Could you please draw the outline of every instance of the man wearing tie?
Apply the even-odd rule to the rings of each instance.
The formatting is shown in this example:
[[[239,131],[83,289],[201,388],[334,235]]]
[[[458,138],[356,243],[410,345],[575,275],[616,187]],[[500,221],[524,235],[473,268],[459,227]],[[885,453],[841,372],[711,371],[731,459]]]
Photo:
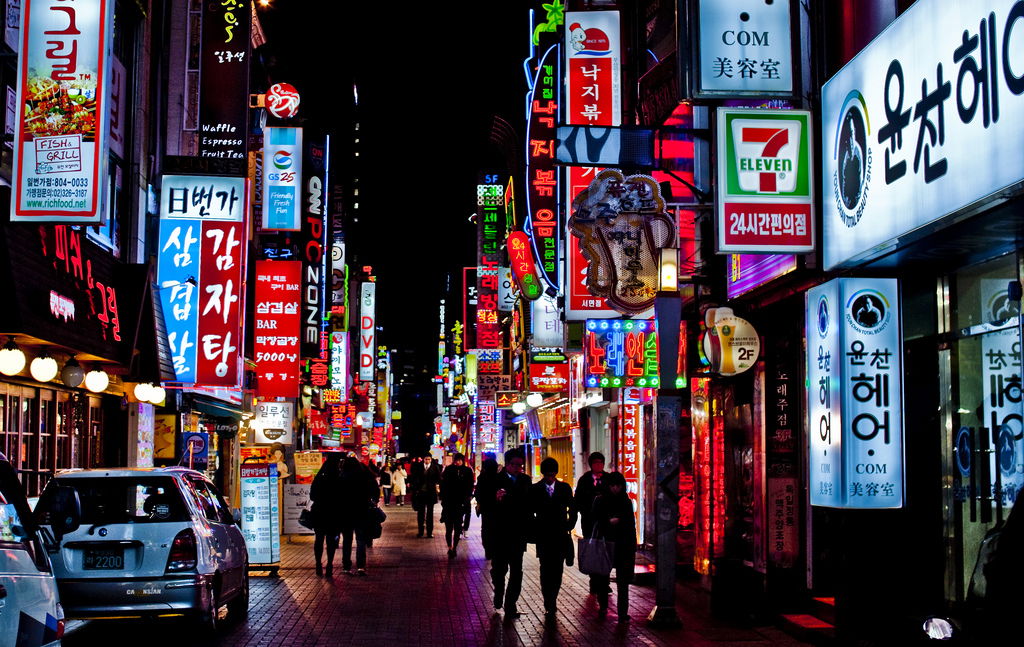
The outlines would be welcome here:
[[[557,611],[556,603],[562,580],[564,562],[572,564],[574,551],[569,533],[574,527],[578,518],[574,505],[571,485],[557,480],[559,467],[556,459],[548,457],[541,462],[540,469],[543,476],[542,480],[532,485],[530,493],[530,510],[533,517],[537,553],[540,563],[540,579],[546,614],[550,619]]]
[[[476,493],[484,519],[483,525],[489,529],[489,558],[491,562],[491,575],[494,588],[494,609],[505,609],[505,618],[510,620],[520,617],[517,606],[521,590],[523,571],[523,557],[527,541],[526,533],[529,525],[529,513],[527,504],[530,488],[530,478],[523,473],[525,457],[520,449],[510,449],[505,454],[505,468],[492,479],[482,478]],[[507,573],[508,577],[507,589],[505,579]]]
[[[575,493],[575,508],[581,517],[581,530],[584,537],[588,538],[592,536],[595,522],[594,511],[594,498],[603,492],[603,486],[605,458],[601,452],[594,452],[589,455],[588,462],[591,470],[582,475],[578,481]],[[598,578],[599,581],[595,581],[595,576],[590,575],[590,593],[596,594],[605,592],[608,588],[605,578]],[[598,590],[599,584],[603,590]]]

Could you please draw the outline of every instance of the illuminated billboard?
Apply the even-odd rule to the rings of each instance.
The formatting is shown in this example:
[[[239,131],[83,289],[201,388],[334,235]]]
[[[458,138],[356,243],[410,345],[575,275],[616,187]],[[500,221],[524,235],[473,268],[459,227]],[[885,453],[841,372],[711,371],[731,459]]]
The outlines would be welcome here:
[[[113,28],[113,3],[105,0],[83,0],[71,4],[54,0],[23,0],[21,16],[21,48],[16,105],[12,111],[19,115],[14,131],[14,147],[11,210],[11,221],[52,222],[72,222],[76,224],[99,224],[105,219],[104,184],[107,180],[110,66],[109,53]]]
[[[587,319],[584,342],[585,368],[585,382],[587,387],[624,387],[628,386],[657,387],[660,383],[658,366],[659,350],[656,322],[648,320],[612,319]]]

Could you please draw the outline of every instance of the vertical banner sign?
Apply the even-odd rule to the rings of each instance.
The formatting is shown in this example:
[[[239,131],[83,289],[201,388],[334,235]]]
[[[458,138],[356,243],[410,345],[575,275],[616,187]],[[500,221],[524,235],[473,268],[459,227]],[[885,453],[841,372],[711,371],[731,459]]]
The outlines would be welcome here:
[[[331,332],[331,388],[339,392],[340,404],[348,401],[349,378],[348,345],[349,332]]]
[[[360,309],[359,356],[359,381],[371,381],[375,380],[375,363],[376,345],[375,332],[376,328],[375,319],[375,282],[365,282],[361,284]]]
[[[241,327],[245,239],[244,217],[247,206],[245,180],[241,178],[167,175],[162,180],[158,266],[158,282],[169,343],[177,382],[236,387]]]
[[[809,452],[808,456],[810,501],[813,506],[841,507],[844,500],[842,474],[842,412],[840,398],[840,347],[841,307],[838,281],[832,281],[808,290],[806,297],[807,378],[809,417]]]
[[[895,279],[837,279],[808,292],[808,329],[821,340],[820,362],[809,349],[808,362],[812,428],[809,465],[812,471],[811,505],[857,508],[898,508],[903,506],[902,357],[898,284]],[[833,407],[829,426],[820,391],[826,382],[831,387],[825,398]],[[841,455],[837,477],[834,462],[836,451]],[[832,340],[831,352],[824,348],[824,340]],[[832,493],[822,493],[828,483],[833,484]],[[836,450],[836,434],[842,430]],[[834,310],[829,296],[836,298]],[[830,367],[827,374],[819,365]],[[831,448],[825,444],[831,439]]]
[[[313,359],[328,359],[321,356],[326,340],[321,339],[324,322],[326,294],[327,242],[327,213],[324,189],[327,185],[328,165],[328,139],[324,136],[310,136],[304,141],[302,167],[303,200],[302,207],[303,220],[300,238],[302,266],[302,315],[300,324],[302,357]]]
[[[620,470],[626,482],[627,493],[634,506],[634,511],[638,528],[643,528],[643,519],[640,515],[640,493],[641,473],[643,466],[641,406],[637,404],[623,404],[621,410],[622,436],[620,440],[621,454]]]
[[[490,183],[477,185],[478,223],[478,265],[477,276],[478,298],[476,326],[476,337],[479,348],[497,348],[501,346],[501,338],[499,322],[501,271],[501,241],[503,237],[503,229],[504,185],[497,175],[486,175],[481,179]]]
[[[557,29],[539,33],[539,58],[528,96],[527,133],[526,151],[527,157],[527,233],[531,236],[540,270],[549,285],[557,288],[559,284],[559,243],[561,230],[558,220],[558,172],[555,163],[557,128],[559,117],[559,90],[561,86],[561,62],[559,50],[559,33]]]
[[[208,2],[203,4],[202,27],[202,50],[200,66],[199,157],[241,161],[246,160],[246,138],[249,94],[248,90],[250,31],[250,7],[240,0],[225,0],[221,2]]]
[[[765,399],[765,444],[767,479],[767,555],[769,565],[776,568],[795,568],[799,556],[801,495],[799,469],[798,436],[800,432],[798,369],[794,361],[799,355],[800,338],[794,335],[773,335],[771,349],[767,354],[767,365]]]
[[[279,509],[277,491],[278,476],[276,463],[250,463],[241,464],[240,471],[241,513],[242,519],[241,529],[246,545],[250,564],[273,564],[280,561]]]
[[[107,178],[107,143],[109,127],[109,75],[114,1],[95,0],[70,3],[59,0],[24,0],[21,13],[21,43],[17,98],[18,125],[15,134],[11,211],[11,221],[47,222],[100,223],[105,219],[104,189]]]
[[[256,262],[254,353],[257,369],[258,385],[256,391],[257,397],[268,398],[280,397],[289,398],[298,397],[299,375],[299,307],[301,295],[300,283],[301,263],[297,261],[277,261],[261,260]]]
[[[303,132],[301,128],[268,127],[264,129],[263,177],[266,194],[263,200],[262,229],[296,231],[301,230],[300,187],[303,176]]]
[[[718,252],[789,253],[814,251],[813,187],[811,113],[804,111],[729,108],[718,108],[718,169],[720,184],[717,230]]]
[[[532,317],[531,321],[532,347],[563,348],[565,344],[564,329],[556,299],[548,295],[530,303]]]
[[[476,267],[465,267],[463,270],[463,282],[465,293],[463,296],[463,319],[466,323],[464,330],[465,335],[464,344],[464,348],[476,348],[476,329],[478,298],[477,277],[478,271]]]
[[[524,232],[515,231],[509,234],[507,241],[507,249],[511,265],[511,269],[519,291],[526,299],[533,300],[539,298],[543,291],[540,279],[537,273],[529,238]]]
[[[567,29],[565,50],[567,73],[565,123],[572,125],[621,126],[621,56],[619,14],[616,10],[592,12],[569,12],[566,16]],[[594,317],[615,317],[619,314],[607,305],[603,298],[592,295],[587,288],[588,263],[580,250],[579,238],[566,236],[567,281],[566,320],[582,320]],[[586,189],[601,169],[594,167],[567,167],[566,204],[571,204],[577,195]]]

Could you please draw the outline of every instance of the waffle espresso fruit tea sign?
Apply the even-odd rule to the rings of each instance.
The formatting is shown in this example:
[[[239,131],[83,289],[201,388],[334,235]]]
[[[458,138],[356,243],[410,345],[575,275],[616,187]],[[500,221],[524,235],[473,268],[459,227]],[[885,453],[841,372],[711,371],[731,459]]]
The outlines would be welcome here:
[[[110,111],[108,105],[113,1],[98,0],[69,3],[52,0],[25,0],[21,15],[21,57],[18,72],[17,108],[19,112],[14,145],[11,221],[68,222],[79,224],[99,224],[105,219],[103,183],[107,176],[107,144]]]

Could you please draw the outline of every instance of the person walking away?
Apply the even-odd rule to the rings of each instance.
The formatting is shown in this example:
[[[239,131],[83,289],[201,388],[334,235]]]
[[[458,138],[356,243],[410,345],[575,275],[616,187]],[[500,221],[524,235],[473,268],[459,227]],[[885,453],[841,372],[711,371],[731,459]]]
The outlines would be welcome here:
[[[603,486],[605,458],[601,452],[592,452],[587,459],[590,469],[581,476],[577,483],[574,497],[575,507],[580,516],[582,537],[588,538],[592,536],[594,524],[593,505],[595,497],[602,492]],[[594,576],[590,576],[590,593],[595,594],[599,593]],[[606,593],[610,593],[610,589],[606,585],[603,589]]]
[[[472,470],[464,464],[466,458],[460,453],[455,453],[451,464],[446,467],[442,474],[440,485],[440,500],[442,507],[441,519],[445,526],[445,536],[448,549],[448,559],[454,559],[459,541],[466,512],[473,492],[474,478]]]
[[[380,481],[384,505],[388,506],[390,503],[392,492],[392,475],[390,469],[385,468],[380,471]]]
[[[366,576],[366,550],[367,544],[366,527],[371,509],[377,506],[379,491],[376,481],[369,469],[352,455],[343,462],[341,480],[341,523],[343,568],[349,575],[353,574],[351,557],[354,539],[356,546],[356,575]]]
[[[495,542],[494,535],[494,525],[492,521],[493,516],[488,508],[493,502],[495,498],[495,493],[498,488],[498,463],[491,453],[482,463],[480,475],[476,483],[474,496],[476,500],[477,515],[481,517],[481,540],[485,553],[485,559],[490,560],[492,548]]]
[[[341,530],[341,454],[331,453],[316,474],[310,487],[311,512],[313,516],[315,566],[317,578],[324,575],[322,560],[325,543],[327,555],[326,578],[333,577],[333,562]]]
[[[552,618],[557,610],[557,598],[562,582],[563,566],[567,561],[571,566],[573,559],[572,541],[569,534],[576,524],[577,518],[571,485],[557,480],[559,466],[556,459],[548,457],[541,462],[540,468],[543,478],[531,486],[529,505],[534,529],[537,555],[540,563],[540,579],[546,615]]]
[[[427,538],[433,538],[434,508],[438,501],[438,489],[441,478],[440,468],[435,464],[431,456],[427,455],[423,457],[422,474],[417,474],[412,491],[414,506],[417,510],[418,538],[423,537],[425,530]]]
[[[496,610],[504,608],[506,620],[520,617],[517,606],[521,591],[523,574],[523,555],[526,548],[529,517],[528,503],[530,478],[524,474],[525,457],[521,450],[511,449],[505,452],[505,468],[496,474],[493,488],[485,483],[485,490],[479,493],[485,526],[491,529],[491,576],[494,589],[494,606]],[[508,577],[507,588],[505,580],[506,573]]]
[[[616,573],[618,622],[629,622],[629,586],[634,576],[637,538],[633,504],[626,491],[626,481],[621,473],[612,472],[605,475],[605,491],[596,497],[594,505],[594,516],[597,529],[597,536],[614,543],[612,562]],[[594,576],[598,587],[599,617],[606,617],[609,601],[609,576]]]
[[[395,498],[397,506],[404,506],[404,502],[406,494],[407,473],[403,464],[399,463],[394,468],[392,472],[392,493]]]

